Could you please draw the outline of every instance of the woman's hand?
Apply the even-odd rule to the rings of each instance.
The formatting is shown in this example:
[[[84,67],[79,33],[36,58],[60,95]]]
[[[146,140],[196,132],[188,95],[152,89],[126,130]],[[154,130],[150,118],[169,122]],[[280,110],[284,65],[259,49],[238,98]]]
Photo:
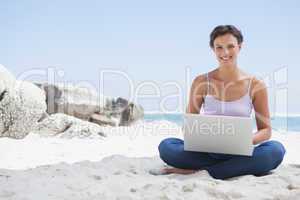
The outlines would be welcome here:
[[[267,128],[263,129],[262,129],[256,132],[254,136],[252,141],[253,145],[255,145],[263,142],[270,139],[272,134],[272,133],[271,129]]]

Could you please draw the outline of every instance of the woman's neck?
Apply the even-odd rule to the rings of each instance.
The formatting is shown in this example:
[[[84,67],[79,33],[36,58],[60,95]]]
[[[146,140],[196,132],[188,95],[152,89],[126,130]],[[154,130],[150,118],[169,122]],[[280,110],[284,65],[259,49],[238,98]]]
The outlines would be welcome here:
[[[223,80],[225,82],[230,82],[236,80],[238,80],[240,75],[240,71],[238,67],[235,65],[231,65],[233,66],[219,66],[218,69],[218,75],[222,81]]]

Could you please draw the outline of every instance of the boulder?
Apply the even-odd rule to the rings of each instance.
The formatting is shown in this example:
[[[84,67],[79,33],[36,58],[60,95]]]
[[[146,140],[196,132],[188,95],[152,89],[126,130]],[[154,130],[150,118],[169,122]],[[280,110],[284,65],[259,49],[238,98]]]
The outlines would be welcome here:
[[[0,137],[10,137],[18,139],[24,138],[29,132],[35,128],[39,120],[45,115],[46,111],[45,95],[44,91],[39,88],[33,84],[29,82],[23,81],[15,81],[14,85],[9,85],[9,87],[1,93],[0,108]]]
[[[115,118],[116,119],[112,118],[108,118],[107,116],[99,114],[100,113],[95,113],[90,116],[89,121],[97,124],[105,125],[114,126],[118,126],[119,124],[119,119]]]
[[[102,127],[96,124],[89,122],[61,113],[55,113],[57,114],[52,114],[47,116],[42,120],[38,123],[37,127],[33,132],[38,134],[42,136],[57,136],[65,138],[75,138],[73,137],[80,138],[87,138],[104,137],[106,136],[103,131]]]
[[[134,121],[143,117],[143,111],[142,107],[137,105],[122,98],[108,98],[97,94],[97,92],[89,89],[62,85],[42,84],[16,80],[14,76],[4,67],[0,64],[0,137],[24,138],[30,132],[45,133],[69,135],[97,135],[104,136],[100,129],[99,125],[106,126],[130,125]],[[59,115],[58,113],[64,113]]]
[[[91,115],[96,112],[99,112],[103,106],[98,97],[97,92],[84,88],[74,87],[70,85],[64,86],[66,85],[55,85],[46,83],[42,84],[37,83],[35,84],[44,90],[46,95],[47,109],[47,114],[60,113],[64,113],[81,119],[88,120]]]
[[[48,114],[59,113],[63,113],[72,116],[104,126],[108,125],[110,126],[129,125],[135,121],[142,118],[144,112],[142,107],[131,102],[125,99],[120,97],[116,99],[104,96],[98,93],[94,90],[85,88],[81,88],[68,85],[56,85],[45,83],[36,83],[37,87],[38,86],[46,92],[47,112]]]
[[[15,78],[4,66],[0,64],[0,97],[2,96],[3,98],[5,91],[6,91],[13,88],[15,84]]]
[[[119,126],[124,126],[129,125],[139,119],[143,118],[144,114],[144,110],[143,109],[140,105],[136,105],[132,103],[129,103],[121,113],[120,122]]]

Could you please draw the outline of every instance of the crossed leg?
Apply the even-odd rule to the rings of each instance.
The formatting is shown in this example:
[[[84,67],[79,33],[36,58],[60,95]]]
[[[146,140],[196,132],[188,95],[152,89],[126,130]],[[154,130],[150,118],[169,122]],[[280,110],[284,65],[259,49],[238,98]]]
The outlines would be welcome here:
[[[276,141],[267,141],[254,148],[253,156],[242,156],[219,154],[214,154],[199,152],[184,151],[184,144],[183,140],[176,138],[167,138],[160,143],[159,147],[158,147],[161,159],[166,163],[175,168],[166,168],[164,172],[169,173],[190,174],[202,169],[207,170],[212,177],[219,179],[224,179],[242,175],[246,175],[250,174],[257,175],[263,174],[277,167],[282,161],[285,153],[285,149],[281,143]]]

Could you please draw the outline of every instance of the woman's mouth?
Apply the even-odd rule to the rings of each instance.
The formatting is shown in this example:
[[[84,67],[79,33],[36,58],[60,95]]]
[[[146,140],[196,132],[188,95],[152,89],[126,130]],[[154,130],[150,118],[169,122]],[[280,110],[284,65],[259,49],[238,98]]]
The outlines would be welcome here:
[[[232,59],[232,56],[228,56],[224,57],[220,57],[221,60],[226,62]]]

